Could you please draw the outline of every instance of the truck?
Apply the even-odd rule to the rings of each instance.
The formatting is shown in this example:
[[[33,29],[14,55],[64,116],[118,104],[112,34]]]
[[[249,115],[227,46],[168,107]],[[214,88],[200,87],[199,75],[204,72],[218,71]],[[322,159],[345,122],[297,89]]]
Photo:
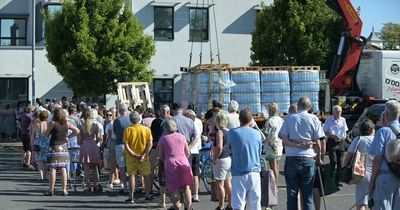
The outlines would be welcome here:
[[[400,50],[385,50],[372,46],[366,46],[367,39],[361,35],[361,31],[363,23],[359,15],[350,1],[351,0],[327,0],[326,2],[330,8],[342,17],[346,30],[342,33],[337,53],[333,62],[329,77],[330,81],[328,90],[326,92],[327,102],[331,98],[329,106],[326,106],[325,111],[329,111],[331,106],[338,104],[343,108],[343,116],[350,121],[355,121],[366,108],[373,104],[382,103],[390,99],[400,100]]]

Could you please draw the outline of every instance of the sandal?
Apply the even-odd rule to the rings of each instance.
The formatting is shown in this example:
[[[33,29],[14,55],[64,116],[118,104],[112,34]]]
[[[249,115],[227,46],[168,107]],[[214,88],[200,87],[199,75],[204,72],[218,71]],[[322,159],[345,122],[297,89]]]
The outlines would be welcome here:
[[[54,195],[54,191],[48,191],[43,194],[46,196],[53,196]]]
[[[100,185],[102,184],[98,184],[98,185],[94,187],[94,191],[97,192],[102,192],[103,190],[102,186]]]
[[[87,188],[82,191],[84,192],[93,192],[93,188],[91,187],[87,187]]]

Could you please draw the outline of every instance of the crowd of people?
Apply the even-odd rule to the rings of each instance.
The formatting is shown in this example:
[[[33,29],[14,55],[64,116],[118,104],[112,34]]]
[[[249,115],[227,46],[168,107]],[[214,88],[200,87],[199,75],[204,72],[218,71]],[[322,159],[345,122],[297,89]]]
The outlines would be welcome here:
[[[335,184],[340,187],[342,170],[350,164],[355,153],[360,152],[367,155],[365,166],[366,170],[364,178],[356,184],[355,201],[358,209],[366,209],[368,205],[377,209],[400,209],[400,182],[390,166],[399,162],[400,144],[393,143],[400,131],[400,103],[393,100],[387,102],[381,120],[382,128],[376,131],[374,123],[370,120],[363,121],[360,126],[360,136],[354,137],[347,149],[345,144],[349,139],[346,121],[341,115],[341,106],[334,106],[332,116],[321,123],[320,119],[310,112],[311,102],[308,97],[302,97],[296,105],[291,106],[284,116],[276,103],[268,103],[268,119],[260,129],[250,110],[246,108],[239,110],[239,104],[235,101],[230,102],[226,112],[221,102],[213,101],[211,109],[205,113],[198,113],[195,103],[183,108],[180,104],[162,105],[157,113],[152,108],[134,107],[122,103],[108,110],[95,103],[89,105],[83,102],[60,100],[43,104],[39,99],[32,105],[27,104],[16,118],[19,137],[23,144],[22,165],[29,169],[38,169],[40,181],[49,183],[48,191],[43,194],[53,196],[57,170],[61,173],[62,194],[68,196],[67,182],[74,172],[78,174],[83,170],[85,192],[101,192],[103,188],[99,175],[102,171],[103,160],[109,161],[109,170],[107,187],[113,190],[116,185],[121,186],[120,193],[127,195],[126,203],[135,204],[135,189],[144,185],[145,193],[145,201],[152,201],[154,177],[158,177],[161,201],[158,207],[166,209],[166,200],[165,196],[167,191],[173,195],[173,205],[168,209],[179,209],[182,205],[186,209],[192,209],[192,202],[199,202],[200,151],[204,140],[212,143],[212,156],[213,173],[218,200],[217,210],[224,209],[261,209],[261,198],[266,192],[261,193],[261,156],[265,157],[278,185],[280,178],[280,170],[279,163],[285,149],[284,175],[287,192],[287,210],[302,210],[320,209],[321,177],[317,175],[318,167],[324,164],[324,156],[328,153],[330,166],[335,176]],[[102,152],[105,147],[108,152],[106,156]],[[158,173],[154,174],[155,168],[158,168]]]

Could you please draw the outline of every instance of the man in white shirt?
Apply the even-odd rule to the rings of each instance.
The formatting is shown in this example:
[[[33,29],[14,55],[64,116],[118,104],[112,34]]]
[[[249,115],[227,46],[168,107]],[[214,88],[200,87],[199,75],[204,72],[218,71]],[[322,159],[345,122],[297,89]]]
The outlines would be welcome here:
[[[326,146],[330,161],[331,168],[334,169],[336,165],[336,185],[341,186],[339,182],[339,175],[342,167],[341,164],[341,160],[343,153],[342,148],[341,150],[340,145],[346,138],[348,129],[345,118],[341,117],[342,109],[339,105],[333,106],[333,116],[327,119],[326,119],[323,130],[328,138]]]

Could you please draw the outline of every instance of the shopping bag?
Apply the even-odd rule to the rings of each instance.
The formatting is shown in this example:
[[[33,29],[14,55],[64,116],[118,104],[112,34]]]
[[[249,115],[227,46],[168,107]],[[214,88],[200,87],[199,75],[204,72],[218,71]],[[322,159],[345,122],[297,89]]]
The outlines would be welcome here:
[[[348,184],[355,184],[362,180],[364,178],[366,169],[365,168],[366,153],[362,153],[357,150],[356,151],[354,155],[354,162],[353,162],[351,167],[352,171],[352,177]]]
[[[273,171],[270,169],[262,169],[261,174],[261,206],[272,207],[277,205],[278,203],[278,189],[276,183],[275,177]]]

